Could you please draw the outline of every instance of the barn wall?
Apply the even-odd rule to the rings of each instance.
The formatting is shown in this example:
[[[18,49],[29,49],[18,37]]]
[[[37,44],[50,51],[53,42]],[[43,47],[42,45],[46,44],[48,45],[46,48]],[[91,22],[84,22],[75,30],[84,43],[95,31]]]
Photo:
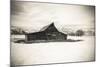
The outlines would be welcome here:
[[[66,39],[66,35],[59,32],[52,32],[50,33],[46,33],[47,40],[65,40]]]
[[[68,36],[59,32],[49,32],[51,33],[47,32],[49,33],[45,32],[36,32],[38,33],[27,34],[26,36],[27,40],[26,38],[27,42],[31,42],[39,40],[38,41],[40,40],[51,41],[63,40],[66,40],[66,36]]]

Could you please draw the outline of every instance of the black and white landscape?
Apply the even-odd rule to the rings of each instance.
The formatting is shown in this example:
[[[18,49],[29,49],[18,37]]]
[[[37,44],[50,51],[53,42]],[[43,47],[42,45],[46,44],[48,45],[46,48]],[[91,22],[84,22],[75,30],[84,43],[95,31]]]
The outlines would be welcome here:
[[[38,2],[20,1],[12,1],[11,4],[11,64],[12,66],[19,65],[30,65],[43,64],[62,63],[77,62],[90,61],[94,61],[95,59],[95,6],[83,5],[78,5],[64,4],[46,3]]]

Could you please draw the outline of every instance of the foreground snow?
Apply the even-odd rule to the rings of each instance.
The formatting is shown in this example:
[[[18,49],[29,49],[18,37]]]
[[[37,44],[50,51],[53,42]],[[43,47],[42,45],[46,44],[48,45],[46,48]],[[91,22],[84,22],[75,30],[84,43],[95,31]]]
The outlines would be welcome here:
[[[72,62],[87,61],[93,61],[94,59],[94,53],[95,49],[94,46],[95,48],[94,41],[94,37],[92,36],[84,36],[86,37],[75,38],[74,36],[73,38],[78,39],[82,39],[84,41],[74,42],[57,42],[41,43],[35,43],[29,44],[13,43],[12,41],[11,46],[11,60],[12,64],[17,65],[25,65],[40,64],[55,63],[68,62]],[[71,38],[73,37],[68,37]]]

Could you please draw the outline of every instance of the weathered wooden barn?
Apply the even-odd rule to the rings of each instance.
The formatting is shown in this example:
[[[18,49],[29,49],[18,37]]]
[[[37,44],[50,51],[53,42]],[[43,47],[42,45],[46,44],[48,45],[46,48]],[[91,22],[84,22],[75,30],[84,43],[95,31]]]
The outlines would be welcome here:
[[[27,33],[25,36],[25,41],[28,42],[41,41],[59,41],[57,40],[61,41],[62,39],[62,41],[67,39],[67,35],[63,33],[58,31],[55,26],[54,23],[51,24],[42,28],[39,32],[31,33]]]

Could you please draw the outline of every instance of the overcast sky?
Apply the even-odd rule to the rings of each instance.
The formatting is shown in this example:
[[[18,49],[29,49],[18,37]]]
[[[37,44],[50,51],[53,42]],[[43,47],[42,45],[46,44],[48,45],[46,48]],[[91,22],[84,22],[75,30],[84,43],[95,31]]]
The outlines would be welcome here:
[[[71,25],[80,25],[80,27],[88,26],[89,27],[93,27],[94,25],[95,18],[94,17],[94,6],[88,6],[76,5],[58,4],[44,3],[28,2],[22,2],[16,1],[18,2],[12,2],[11,5],[11,24],[12,26],[16,26],[29,30],[33,30],[37,32],[38,31],[45,26],[53,22],[54,22],[57,29],[61,31],[62,27],[66,27],[64,26],[68,25],[66,26]]]

